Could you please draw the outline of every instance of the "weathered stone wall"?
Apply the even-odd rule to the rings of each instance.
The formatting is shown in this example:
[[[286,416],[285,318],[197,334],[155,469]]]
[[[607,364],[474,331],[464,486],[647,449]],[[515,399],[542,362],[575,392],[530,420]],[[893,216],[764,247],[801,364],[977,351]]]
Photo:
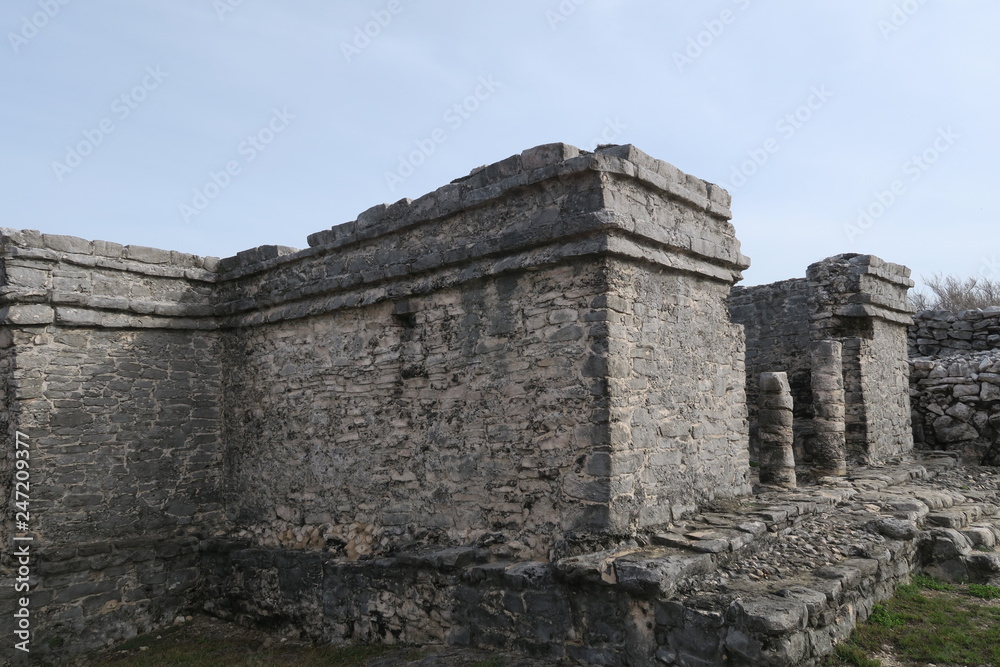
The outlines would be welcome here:
[[[726,299],[730,284],[694,275],[630,262],[613,262],[611,276],[613,301],[609,301],[610,344],[608,378],[611,388],[611,433],[613,449],[608,460],[613,487],[612,517],[622,535],[677,519],[708,500],[744,495],[750,493],[744,377],[743,330],[729,321]]]
[[[561,145],[529,150],[417,200],[372,209],[351,223],[311,236],[309,250],[246,255],[222,262],[218,312],[236,330],[225,361],[227,479],[231,509],[243,531],[263,543],[303,547],[338,544],[352,557],[426,543],[496,542],[496,552],[547,558],[600,535],[624,537],[692,510],[700,500],[748,493],[741,335],[728,321],[724,297],[746,263],[729,222],[725,193],[626,146],[588,155]]]
[[[911,357],[944,357],[1000,348],[1000,306],[981,310],[971,310],[959,312],[943,311],[924,311],[914,315],[914,324],[909,331],[909,352]]]
[[[849,452],[867,451],[867,462],[874,464],[891,460],[908,454],[913,448],[911,413],[908,388],[909,382],[909,368],[901,328],[898,324],[875,320],[871,339],[862,339],[859,353],[861,386],[865,410],[864,417],[851,421],[851,406],[859,403],[848,400],[847,444]]]
[[[730,300],[733,321],[744,324],[747,332],[748,403],[752,420],[758,393],[754,381],[764,372],[787,372],[795,402],[796,460],[811,464],[816,405],[812,390],[812,352],[814,343],[825,340],[841,341],[846,403],[846,443],[850,460],[877,465],[913,450],[907,388],[908,374],[906,346],[907,326],[912,322],[907,293],[913,284],[906,268],[869,255],[848,254],[831,257],[808,267],[806,279],[733,290]]]
[[[868,255],[845,254],[809,266],[807,276],[814,285],[817,310],[813,325],[817,339],[842,340],[845,371],[846,439],[848,455],[852,460],[877,465],[912,452],[913,446],[908,390],[908,370],[906,346],[907,327],[912,323],[912,308],[908,299],[908,291],[913,285],[908,268]]]
[[[920,357],[912,359],[911,393],[915,445],[922,448],[957,452],[966,462],[985,465],[1000,465],[1000,352],[993,350],[938,358]]]
[[[604,528],[609,489],[603,463],[610,445],[607,415],[608,387],[591,355],[608,347],[604,311],[598,302],[606,291],[607,276],[600,259],[483,280],[410,299],[402,316],[391,302],[234,332],[225,352],[227,503],[239,526],[265,544],[316,548],[330,542],[355,557],[425,542],[466,544],[503,537],[510,549],[546,557],[565,534]],[[321,532],[324,538],[306,545],[303,533]]]
[[[806,462],[809,455],[804,443],[813,414],[811,376],[812,316],[815,308],[811,301],[812,292],[808,279],[784,280],[773,284],[747,287],[735,286],[729,300],[732,320],[745,328],[747,345],[746,360],[746,380],[750,426],[751,451],[756,452],[758,445],[756,416],[760,374],[768,372],[783,372],[787,374],[794,402],[796,460]]]
[[[221,532],[237,533],[280,552],[352,558],[396,554],[421,545],[480,545],[495,557],[550,558],[633,537],[694,510],[698,502],[749,493],[742,329],[729,323],[725,298],[747,264],[729,223],[728,193],[627,146],[603,148],[593,155],[559,143],[523,152],[418,199],[369,209],[356,220],[310,236],[306,250],[265,245],[223,260],[32,232],[3,231],[1,318],[10,332],[0,362],[0,384],[7,383],[8,425],[31,438],[37,568],[31,592],[37,643],[71,636],[74,651],[122,638],[169,620],[195,596],[199,538]]]
[[[988,465],[1000,465],[1000,342],[1000,307],[958,312],[942,311],[926,311],[916,314],[909,335],[910,364],[912,368],[910,388],[915,443],[922,448],[957,452],[965,462]]]
[[[205,306],[207,272],[192,257],[71,238],[5,230],[3,234],[3,353],[5,468],[13,462],[15,430],[27,435],[30,457],[29,526],[13,526],[13,505],[4,505],[5,572],[11,572],[11,534],[29,535],[32,555],[30,605],[35,652],[80,651],[132,636],[169,620],[195,600],[198,562],[196,533],[217,525],[221,507],[216,492],[220,462],[218,337],[212,333],[193,335],[180,315]],[[5,574],[3,617],[11,619],[14,600]]]
[[[12,332],[0,326],[0,436],[4,443],[16,443],[16,410],[15,389],[13,385],[13,376],[15,365],[15,351]],[[4,500],[4,510],[10,509],[9,503],[14,493],[15,454],[0,456],[0,495]],[[11,533],[13,526],[9,517],[5,517],[0,523],[0,543],[6,548],[12,544]],[[17,447],[9,444],[4,448]],[[0,611],[7,611],[4,606]]]

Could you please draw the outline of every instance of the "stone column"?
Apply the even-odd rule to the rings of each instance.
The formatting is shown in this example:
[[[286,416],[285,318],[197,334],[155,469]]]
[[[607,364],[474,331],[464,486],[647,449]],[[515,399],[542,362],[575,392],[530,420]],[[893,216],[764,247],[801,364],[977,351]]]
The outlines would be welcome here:
[[[842,342],[830,340],[821,340],[813,344],[811,383],[815,415],[813,420],[814,436],[811,454],[816,474],[820,476],[842,476],[846,474],[846,430],[845,391],[843,377]]]
[[[761,373],[758,420],[760,447],[759,475],[761,484],[795,489],[797,485],[793,447],[793,402],[786,372],[781,372]]]

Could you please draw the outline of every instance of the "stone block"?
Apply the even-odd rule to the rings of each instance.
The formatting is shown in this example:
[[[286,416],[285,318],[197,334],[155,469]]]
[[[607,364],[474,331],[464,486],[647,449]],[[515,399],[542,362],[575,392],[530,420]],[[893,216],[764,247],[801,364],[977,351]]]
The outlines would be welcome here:
[[[55,320],[55,311],[51,306],[43,304],[35,304],[29,305],[13,305],[0,309],[0,322],[7,325],[15,326],[19,325],[24,326],[48,324]]]
[[[741,615],[748,629],[752,632],[762,633],[768,635],[782,635],[791,632],[805,629],[809,617],[808,608],[806,604],[798,600],[774,596],[742,598],[733,603],[737,613]]]
[[[44,246],[57,252],[71,253],[76,254],[89,255],[93,253],[93,248],[90,241],[81,238],[70,236],[60,235],[42,234],[42,242]]]
[[[168,264],[171,260],[171,251],[141,246],[128,245],[123,248],[122,258],[129,259],[149,264]]]
[[[580,151],[575,147],[561,143],[552,143],[538,146],[524,151],[520,154],[522,167],[526,170],[531,170],[554,166],[567,160],[580,156]]]

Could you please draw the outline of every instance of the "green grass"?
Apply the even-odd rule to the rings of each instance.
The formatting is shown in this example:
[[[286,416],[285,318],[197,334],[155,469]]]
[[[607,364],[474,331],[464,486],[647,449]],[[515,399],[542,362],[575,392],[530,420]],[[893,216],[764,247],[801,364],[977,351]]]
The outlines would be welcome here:
[[[835,654],[836,658],[840,660],[841,664],[845,664],[854,667],[882,667],[882,663],[877,660],[872,660],[867,657],[862,649],[848,644],[842,644],[836,647]]]
[[[1000,588],[973,584],[962,587],[941,583],[929,577],[917,575],[910,584],[899,586],[895,597],[874,607],[869,620],[858,628],[848,641],[837,647],[835,654],[826,661],[826,666],[881,667],[881,662],[870,657],[886,649],[906,665],[942,664],[955,665],[1000,665],[1000,608],[982,604],[979,600],[1000,599]]]
[[[967,589],[972,596],[982,599],[990,600],[1000,598],[1000,588],[989,585],[969,584]]]
[[[906,625],[906,621],[903,616],[890,610],[887,606],[879,604],[875,606],[869,619],[869,623],[880,625],[886,628],[891,628],[900,627]]]
[[[913,576],[912,580],[912,584],[924,589],[939,591],[950,591],[955,590],[955,586],[947,583],[940,582],[928,576],[918,574]]]

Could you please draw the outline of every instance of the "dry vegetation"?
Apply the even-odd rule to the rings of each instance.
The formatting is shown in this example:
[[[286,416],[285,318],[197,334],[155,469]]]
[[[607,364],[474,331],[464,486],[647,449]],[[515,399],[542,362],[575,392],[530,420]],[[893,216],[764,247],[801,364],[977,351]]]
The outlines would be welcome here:
[[[923,278],[931,292],[912,292],[911,300],[917,311],[936,310],[960,311],[986,308],[993,306],[1000,306],[1000,280],[972,277],[963,279],[953,276],[944,276],[937,274],[929,279]]]

